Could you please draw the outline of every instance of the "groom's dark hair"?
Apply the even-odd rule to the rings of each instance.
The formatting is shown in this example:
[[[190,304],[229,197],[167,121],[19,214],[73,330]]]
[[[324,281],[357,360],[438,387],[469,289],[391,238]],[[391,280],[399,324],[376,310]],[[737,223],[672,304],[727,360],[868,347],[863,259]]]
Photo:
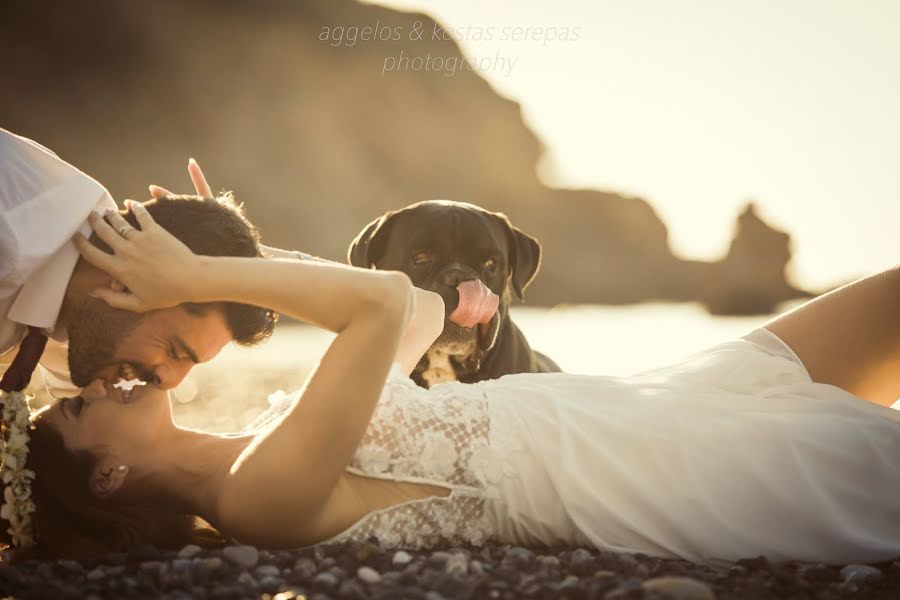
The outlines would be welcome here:
[[[245,217],[242,205],[237,204],[230,192],[215,198],[207,198],[190,195],[170,195],[142,203],[156,222],[198,255],[248,257],[261,257],[258,229]],[[241,345],[250,346],[265,340],[272,334],[278,315],[272,310],[249,305],[230,302],[208,304],[185,304],[186,309],[193,314],[203,314],[216,305],[222,307],[230,331],[234,340]],[[141,229],[134,215],[130,210],[123,210],[119,212],[134,228]],[[108,253],[113,251],[94,235],[90,241]]]

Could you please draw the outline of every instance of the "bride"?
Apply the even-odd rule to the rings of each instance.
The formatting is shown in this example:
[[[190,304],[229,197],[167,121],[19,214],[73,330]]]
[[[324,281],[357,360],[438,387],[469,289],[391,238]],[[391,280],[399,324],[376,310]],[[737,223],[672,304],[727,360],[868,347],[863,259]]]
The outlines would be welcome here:
[[[34,415],[28,466],[37,472],[32,485],[34,537],[45,555],[85,556],[141,543],[176,547],[196,539],[195,516],[204,519],[226,538],[274,549],[375,536],[389,546],[424,547],[441,542],[479,544],[489,541],[534,545],[576,545],[697,561],[733,560],[751,556],[836,563],[881,561],[900,555],[900,413],[889,408],[900,388],[900,267],[864,278],[807,303],[741,338],[717,344],[676,364],[623,378],[565,374],[518,374],[476,384],[449,383],[425,390],[406,377],[442,329],[445,311],[440,296],[413,287],[402,272],[365,270],[326,262],[196,256],[157,225],[139,203],[129,203],[141,230],[123,228],[119,215],[91,219],[97,235],[115,251],[111,256],[79,237],[77,244],[84,258],[128,286],[126,292],[102,291],[97,294],[116,307],[145,311],[188,302],[230,301],[262,305],[338,333],[301,390],[287,399],[254,431],[235,435],[212,435],[176,427],[166,393],[148,384],[126,391],[97,379],[76,398],[68,398]]]

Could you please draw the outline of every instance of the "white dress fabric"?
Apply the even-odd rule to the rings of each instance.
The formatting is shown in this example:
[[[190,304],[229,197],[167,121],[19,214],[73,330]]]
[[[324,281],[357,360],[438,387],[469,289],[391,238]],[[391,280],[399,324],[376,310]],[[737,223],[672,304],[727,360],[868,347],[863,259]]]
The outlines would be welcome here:
[[[774,561],[873,562],[900,557],[900,412],[861,399],[836,387],[812,382],[801,362],[778,337],[762,328],[743,337],[712,346],[670,366],[620,378],[566,374],[517,374],[475,384],[448,383],[420,389],[394,365],[367,432],[348,470],[358,475],[444,486],[451,495],[407,502],[370,514],[328,542],[377,538],[387,546],[421,548],[441,542],[479,544],[489,541],[528,545],[576,545],[702,562],[725,562],[762,555]]]

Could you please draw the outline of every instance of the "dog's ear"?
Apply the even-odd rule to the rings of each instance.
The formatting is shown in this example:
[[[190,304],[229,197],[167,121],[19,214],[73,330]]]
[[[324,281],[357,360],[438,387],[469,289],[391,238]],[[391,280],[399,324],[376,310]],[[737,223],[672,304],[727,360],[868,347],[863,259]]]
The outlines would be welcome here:
[[[524,291],[536,275],[540,267],[542,248],[538,241],[510,223],[508,217],[502,213],[496,213],[506,229],[509,249],[509,263],[513,288],[520,300],[524,300]]]
[[[396,211],[391,211],[371,222],[355,237],[348,249],[348,261],[351,266],[369,268],[375,264],[383,252],[385,239],[390,228],[390,224]]]

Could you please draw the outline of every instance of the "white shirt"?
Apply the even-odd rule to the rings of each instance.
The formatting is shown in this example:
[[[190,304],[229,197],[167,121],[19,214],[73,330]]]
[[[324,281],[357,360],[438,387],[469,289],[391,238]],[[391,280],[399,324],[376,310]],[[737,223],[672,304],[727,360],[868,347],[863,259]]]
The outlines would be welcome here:
[[[41,372],[51,394],[58,398],[79,392],[70,379],[67,357],[67,335],[56,326],[65,292],[79,255],[71,239],[77,230],[87,237],[92,231],[86,220],[91,211],[101,212],[118,207],[102,185],[39,144],[0,128],[0,372],[11,362],[29,325],[42,328],[50,337],[41,361]]]

